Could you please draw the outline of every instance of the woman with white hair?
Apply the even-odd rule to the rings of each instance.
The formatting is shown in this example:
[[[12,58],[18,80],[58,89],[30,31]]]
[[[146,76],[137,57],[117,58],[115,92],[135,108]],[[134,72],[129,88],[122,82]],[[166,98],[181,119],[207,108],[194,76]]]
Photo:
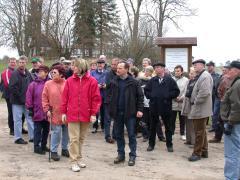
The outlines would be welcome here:
[[[140,78],[144,77],[145,73],[146,67],[151,66],[151,60],[148,58],[143,58],[142,63],[143,70],[139,72],[138,77],[139,75],[139,79]]]
[[[90,75],[87,61],[83,59],[74,59],[73,70],[74,74],[69,78],[66,81],[62,97],[62,106],[61,104],[62,119],[63,123],[67,122],[68,126],[70,142],[69,148],[70,158],[72,164],[71,171],[78,172],[82,168],[87,167],[82,161],[82,148],[84,139],[85,139],[90,122],[96,122],[96,115],[99,110],[101,103],[101,98],[98,86],[98,83],[96,79]]]

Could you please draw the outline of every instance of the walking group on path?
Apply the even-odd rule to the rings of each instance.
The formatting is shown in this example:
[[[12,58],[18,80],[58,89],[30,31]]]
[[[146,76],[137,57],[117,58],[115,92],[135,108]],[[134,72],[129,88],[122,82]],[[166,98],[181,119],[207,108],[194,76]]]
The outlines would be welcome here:
[[[137,155],[137,137],[143,137],[143,142],[148,142],[147,152],[155,150],[156,136],[161,141],[166,142],[166,148],[169,153],[175,152],[172,140],[175,133],[177,118],[180,125],[180,137],[186,145],[194,145],[193,152],[187,160],[194,162],[208,157],[208,143],[220,143],[224,133],[224,155],[225,159],[224,174],[227,180],[239,180],[240,174],[240,61],[233,61],[222,68],[222,75],[215,73],[215,63],[211,61],[207,63],[202,59],[193,61],[188,75],[185,76],[183,67],[179,64],[174,68],[174,72],[169,72],[163,63],[158,62],[152,65],[150,59],[144,58],[142,62],[142,72],[135,67],[133,59],[123,60],[119,58],[113,58],[109,67],[106,56],[102,55],[95,61],[90,62],[76,57],[71,60],[61,59],[50,67],[45,65],[42,57],[35,57],[31,58],[32,69],[27,70],[26,65],[28,60],[27,56],[20,56],[18,61],[14,58],[9,58],[9,66],[1,74],[1,90],[6,101],[8,110],[8,122],[10,133],[14,138],[15,144],[28,144],[22,137],[22,133],[28,133],[29,141],[33,143],[34,153],[42,155],[49,151],[51,160],[59,161],[61,157],[58,153],[59,146],[61,142],[61,155],[70,158],[72,171],[77,172],[87,166],[82,157],[82,148],[91,123],[93,129],[92,133],[97,133],[100,125],[106,142],[112,144],[117,143],[117,157],[113,160],[114,164],[125,162],[125,144],[124,133],[125,125],[128,135],[130,152],[128,162],[128,166],[134,166]],[[214,139],[207,140],[206,126],[209,122],[210,116],[212,120],[212,127],[209,131],[215,133]],[[24,119],[26,120],[28,131],[23,128]],[[163,134],[163,126],[165,131]]]

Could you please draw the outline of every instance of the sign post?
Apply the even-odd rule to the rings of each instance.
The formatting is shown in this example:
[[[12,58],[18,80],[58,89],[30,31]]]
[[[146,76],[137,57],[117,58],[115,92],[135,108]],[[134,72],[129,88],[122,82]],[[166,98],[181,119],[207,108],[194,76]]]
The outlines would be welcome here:
[[[158,37],[157,39],[156,37],[156,44],[161,48],[160,57],[160,61],[166,64],[166,66],[171,72],[173,71],[175,66],[178,65],[182,65],[184,69],[184,71],[188,72],[192,62],[192,46],[196,46],[197,44],[197,38],[195,37],[175,38],[171,37],[163,38],[162,37]]]

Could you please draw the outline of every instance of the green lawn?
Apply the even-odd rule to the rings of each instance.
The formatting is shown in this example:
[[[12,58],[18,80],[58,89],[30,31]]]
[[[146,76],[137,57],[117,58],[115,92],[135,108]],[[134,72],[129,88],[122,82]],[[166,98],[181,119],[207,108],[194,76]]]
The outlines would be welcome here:
[[[0,61],[0,73],[2,73],[4,69],[8,66],[8,63],[4,61]],[[51,66],[52,63],[53,65],[54,61],[52,61],[48,60],[50,61],[45,61],[45,65],[50,66]],[[27,65],[27,68],[30,69],[32,65],[31,66],[31,62],[30,61]]]

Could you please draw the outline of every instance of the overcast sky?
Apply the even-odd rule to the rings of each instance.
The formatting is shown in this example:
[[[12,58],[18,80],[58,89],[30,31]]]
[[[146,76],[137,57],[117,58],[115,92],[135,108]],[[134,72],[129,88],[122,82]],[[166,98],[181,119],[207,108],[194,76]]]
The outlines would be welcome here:
[[[193,48],[193,56],[196,58],[202,58],[208,61],[212,60],[218,63],[216,64],[223,63],[228,60],[232,60],[240,58],[240,25],[239,21],[240,17],[240,13],[239,9],[240,5],[240,0],[230,0],[226,1],[212,0],[189,0],[191,6],[198,9],[198,16],[194,17],[181,19],[179,23],[183,31],[178,30],[174,27],[169,26],[169,30],[166,35],[168,37],[197,37],[198,41],[198,46]],[[0,57],[3,57],[4,55],[13,56],[18,56],[16,51],[9,50],[9,48],[0,48]],[[116,0],[118,5],[121,12],[121,18],[125,14],[124,10],[122,6],[122,0]]]

